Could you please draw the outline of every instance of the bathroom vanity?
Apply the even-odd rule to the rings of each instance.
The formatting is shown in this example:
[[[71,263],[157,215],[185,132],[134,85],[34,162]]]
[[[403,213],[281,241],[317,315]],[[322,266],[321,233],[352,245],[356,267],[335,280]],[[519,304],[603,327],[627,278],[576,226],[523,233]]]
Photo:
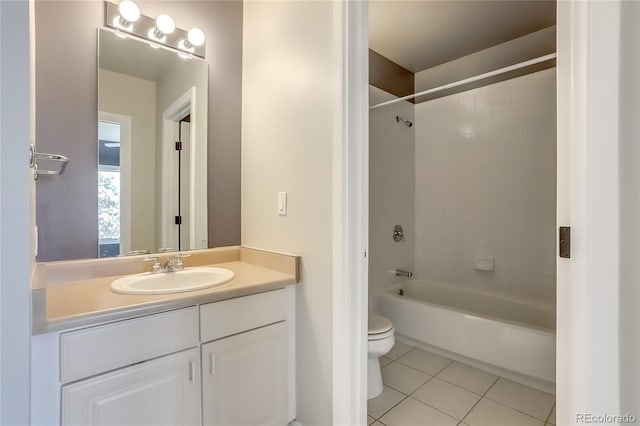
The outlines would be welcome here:
[[[295,418],[294,359],[294,283],[298,281],[299,258],[237,247],[192,252],[191,265],[205,262],[233,270],[236,276],[227,284],[200,291],[154,296],[124,295],[111,292],[108,287],[114,276],[56,282],[54,277],[68,277],[73,268],[66,262],[42,266],[56,271],[38,271],[42,288],[34,289],[34,334],[32,338],[32,424],[91,425],[209,425],[286,424]],[[113,266],[134,260],[90,260],[95,266],[109,261]],[[77,265],[76,274],[89,275],[87,265]],[[36,310],[45,297],[45,313],[38,316]],[[85,292],[74,299],[69,293]],[[69,304],[62,303],[66,291]],[[123,306],[114,306],[119,299]]]

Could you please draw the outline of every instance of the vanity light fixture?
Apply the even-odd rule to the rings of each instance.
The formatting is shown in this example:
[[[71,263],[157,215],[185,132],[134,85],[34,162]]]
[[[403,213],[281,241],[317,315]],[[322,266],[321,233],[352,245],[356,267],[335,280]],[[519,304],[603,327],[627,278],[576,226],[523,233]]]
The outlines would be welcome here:
[[[169,15],[161,14],[155,19],[141,14],[137,5],[132,0],[123,0],[118,3],[114,3],[110,1],[105,1],[105,25],[114,29],[118,35],[132,34],[149,41],[151,47],[157,48],[163,45],[176,49],[182,54],[194,55],[204,58],[204,48],[205,36],[201,29],[193,28],[188,32],[177,27],[174,21]]]

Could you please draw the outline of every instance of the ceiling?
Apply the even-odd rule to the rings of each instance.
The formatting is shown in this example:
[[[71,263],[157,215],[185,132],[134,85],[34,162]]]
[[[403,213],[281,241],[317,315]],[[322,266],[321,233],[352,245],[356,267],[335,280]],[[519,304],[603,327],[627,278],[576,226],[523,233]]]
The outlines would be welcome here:
[[[522,36],[541,29],[554,25],[556,20],[556,1],[538,0],[512,0],[508,1],[464,0],[369,0],[369,36],[370,48],[412,72],[418,72]]]

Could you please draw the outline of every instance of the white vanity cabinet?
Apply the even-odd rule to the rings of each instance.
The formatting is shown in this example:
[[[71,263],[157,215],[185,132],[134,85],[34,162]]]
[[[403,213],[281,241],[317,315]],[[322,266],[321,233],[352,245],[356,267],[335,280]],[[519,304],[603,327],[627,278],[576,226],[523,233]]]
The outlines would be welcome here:
[[[156,426],[191,425],[196,426],[200,424],[200,382],[199,367],[200,361],[198,349],[189,350],[170,355],[64,386],[62,390],[62,426],[108,426],[117,425]]]
[[[271,292],[258,295],[201,306],[201,327],[203,341],[217,339],[202,345],[203,421],[204,426],[232,425],[237,426],[284,425],[288,424],[288,393],[286,300],[283,292]],[[234,312],[233,317],[238,318],[238,322],[230,323],[221,320],[230,312]]]
[[[280,289],[75,330],[35,335],[32,339],[32,425],[129,425],[133,426],[180,425],[285,425],[295,418],[294,335],[294,287]]]
[[[192,307],[60,334],[62,401],[61,424],[65,426],[150,425],[200,425],[200,360],[198,346],[198,308]]]

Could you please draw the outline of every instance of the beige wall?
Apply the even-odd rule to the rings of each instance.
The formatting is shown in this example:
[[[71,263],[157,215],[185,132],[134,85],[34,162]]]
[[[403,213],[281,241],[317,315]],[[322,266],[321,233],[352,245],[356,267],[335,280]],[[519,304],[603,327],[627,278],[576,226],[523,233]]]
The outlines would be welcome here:
[[[159,211],[156,205],[155,194],[156,180],[155,173],[156,165],[155,160],[156,142],[156,83],[127,75],[99,69],[99,111],[125,115],[131,117],[131,144],[130,148],[131,160],[131,185],[130,200],[131,222],[130,250],[149,249],[154,250],[157,246],[155,236],[155,224]]]
[[[369,205],[369,292],[370,308],[375,310],[373,294],[389,286],[402,282],[402,278],[395,277],[394,272],[397,268],[414,271],[414,257],[415,235],[414,228],[415,146],[415,105],[409,102],[401,102],[369,111]],[[397,98],[382,90],[370,85],[370,104],[373,105]],[[405,234],[405,241],[395,242],[392,237],[395,224],[402,224]],[[397,114],[414,123],[414,127],[408,127],[395,121]]]
[[[97,140],[97,90],[96,29],[104,25],[104,3],[100,1],[59,1],[37,0],[35,4],[36,84],[36,134],[39,150],[69,155],[71,161],[64,176],[39,180],[37,186],[37,219],[39,227],[39,261],[94,257],[97,252]],[[206,59],[211,65],[209,69],[208,150],[208,186],[209,246],[236,245],[240,240],[240,138],[242,54],[242,1],[169,1],[138,1],[141,12],[152,17],[165,12],[174,18],[178,26],[183,28],[200,27],[206,35]]]
[[[416,105],[416,217],[416,279],[453,285],[541,303],[553,307],[555,303],[556,148],[555,68]],[[495,257],[495,271],[481,272],[474,269],[475,255]]]
[[[249,1],[244,4],[242,128],[242,243],[248,246],[294,253],[302,256],[302,281],[296,292],[296,337],[297,411],[299,422],[305,425],[332,425],[332,363],[333,271],[332,267],[333,146],[340,134],[336,116],[341,107],[338,45],[334,39],[336,19],[333,2]],[[288,192],[288,216],[277,216],[277,194],[280,190]]]

